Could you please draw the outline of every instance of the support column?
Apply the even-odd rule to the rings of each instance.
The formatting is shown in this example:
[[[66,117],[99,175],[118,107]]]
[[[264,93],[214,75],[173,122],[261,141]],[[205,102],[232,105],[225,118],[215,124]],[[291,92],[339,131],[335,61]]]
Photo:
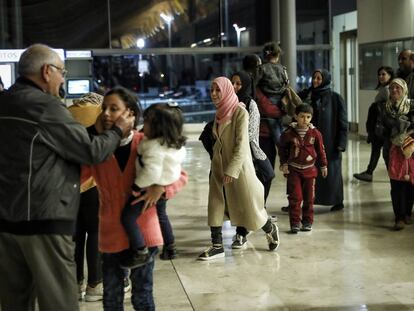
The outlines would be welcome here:
[[[0,49],[4,49],[6,48],[7,30],[7,16],[6,5],[5,0],[0,0]]]
[[[271,12],[271,40],[275,42],[280,42],[280,5],[279,0],[270,0]]]
[[[290,81],[290,85],[295,89],[296,87],[297,65],[296,36],[296,5],[295,1],[289,0],[280,0],[280,21],[281,47],[284,52],[281,62],[287,69]]]
[[[14,28],[13,30],[14,34],[14,43],[13,41],[14,48],[23,48],[22,26],[21,2],[21,0],[15,0],[14,2],[13,0],[14,6],[13,10],[14,20],[14,24],[13,22]]]

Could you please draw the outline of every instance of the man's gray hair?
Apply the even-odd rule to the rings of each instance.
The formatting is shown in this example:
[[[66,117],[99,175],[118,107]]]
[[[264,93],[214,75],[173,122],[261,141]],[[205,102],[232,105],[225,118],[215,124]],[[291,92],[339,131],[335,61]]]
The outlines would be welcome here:
[[[43,44],[33,44],[26,49],[22,54],[19,61],[19,66],[18,71],[19,75],[23,76],[27,76],[36,74],[40,73],[42,66],[46,64],[52,64],[56,65],[60,59],[59,55],[48,46]]]

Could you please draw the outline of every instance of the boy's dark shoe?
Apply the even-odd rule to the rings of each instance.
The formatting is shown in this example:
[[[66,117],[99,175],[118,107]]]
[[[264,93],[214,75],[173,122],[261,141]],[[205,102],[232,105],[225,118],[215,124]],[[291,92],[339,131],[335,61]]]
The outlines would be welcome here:
[[[289,212],[289,206],[283,206],[281,209],[281,211],[285,212]]]
[[[268,242],[269,250],[272,251],[276,251],[278,248],[280,244],[279,235],[279,231],[277,226],[276,223],[272,223],[272,228],[271,232],[265,234]]]
[[[342,202],[341,204],[337,204],[332,206],[330,210],[331,211],[338,211],[344,209],[344,206]]]
[[[392,229],[395,231],[399,231],[403,229],[404,229],[405,224],[404,221],[397,221],[394,225]]]
[[[369,173],[365,171],[366,172],[358,173],[353,174],[353,175],[356,179],[368,182],[372,182],[373,178],[372,174],[369,174]]]
[[[308,232],[312,230],[312,224],[307,223],[303,223],[301,229],[299,230],[303,231]]]
[[[291,233],[296,234],[300,231],[300,225],[298,224],[292,224],[291,227]]]
[[[130,269],[145,265],[146,264],[153,260],[153,258],[150,254],[147,248],[145,247],[144,249],[140,250],[129,250],[128,252],[124,253],[120,260],[120,266],[123,268]]]
[[[162,251],[160,255],[160,259],[163,260],[169,260],[173,259],[177,257],[177,252],[175,244],[171,244],[169,245],[164,245]]]

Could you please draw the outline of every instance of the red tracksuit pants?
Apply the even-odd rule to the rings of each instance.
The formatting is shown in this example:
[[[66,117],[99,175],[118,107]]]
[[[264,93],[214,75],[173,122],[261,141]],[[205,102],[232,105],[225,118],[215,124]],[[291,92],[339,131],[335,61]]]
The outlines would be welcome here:
[[[304,177],[303,173],[291,169],[287,177],[287,189],[289,204],[289,211],[290,225],[299,224],[301,223],[301,212],[302,214],[302,223],[313,224],[313,209],[314,197],[315,177]],[[303,207],[302,205],[303,200]]]

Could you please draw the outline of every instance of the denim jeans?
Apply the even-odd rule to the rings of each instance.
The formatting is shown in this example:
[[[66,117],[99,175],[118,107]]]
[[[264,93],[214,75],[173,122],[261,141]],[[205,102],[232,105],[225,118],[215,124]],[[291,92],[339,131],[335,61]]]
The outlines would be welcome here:
[[[122,223],[128,236],[130,244],[130,247],[134,249],[141,248],[145,246],[145,242],[141,232],[136,222],[137,218],[141,215],[144,203],[145,202],[139,202],[136,204],[132,205],[129,203],[136,198],[132,196],[123,210],[122,215]],[[157,213],[162,234],[164,240],[164,244],[167,246],[174,243],[174,237],[172,227],[166,212],[167,203],[166,205],[167,200],[159,199],[156,205]]]
[[[124,284],[125,270],[119,266],[120,253],[102,253],[103,283],[104,288],[103,307],[105,311],[124,311]],[[132,288],[132,295],[131,300],[134,310],[147,311],[155,311],[155,306],[153,296],[153,279],[154,259],[147,264],[133,269],[132,268],[130,276]],[[155,256],[158,251],[157,247],[148,248],[152,256]]]
[[[280,118],[271,119],[273,118],[267,118],[269,129],[275,144],[278,145],[280,142],[280,137],[283,131],[283,128],[282,119]],[[273,96],[268,96],[268,98],[274,105],[278,106],[281,111],[282,109],[283,111],[281,102],[282,96],[280,95],[271,95]]]
[[[172,244],[176,241],[175,240],[172,227],[170,222],[166,211],[167,205],[167,200],[164,200],[160,199],[157,203],[156,205],[158,218],[159,218],[159,222],[164,242],[164,245],[167,246]]]
[[[128,201],[123,210],[122,209],[121,221],[126,232],[127,233],[131,249],[139,249],[145,247],[145,242],[142,234],[137,223],[137,219],[142,213],[145,202],[141,201],[135,204],[131,205],[131,202],[137,197],[131,196]]]

